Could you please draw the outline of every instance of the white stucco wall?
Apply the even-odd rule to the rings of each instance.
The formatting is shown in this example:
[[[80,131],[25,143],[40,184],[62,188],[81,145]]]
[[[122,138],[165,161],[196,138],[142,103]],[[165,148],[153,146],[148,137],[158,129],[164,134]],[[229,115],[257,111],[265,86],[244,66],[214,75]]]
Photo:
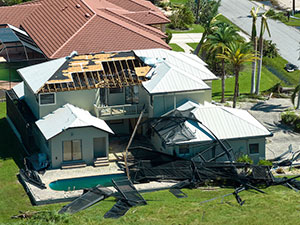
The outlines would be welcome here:
[[[52,159],[51,164],[51,168],[60,168],[63,161],[63,141],[72,140],[81,140],[82,148],[82,160],[88,165],[92,165],[94,160],[93,138],[97,138],[104,137],[106,140],[106,151],[108,155],[108,133],[93,127],[82,127],[80,128],[74,128],[68,129],[64,131],[58,135],[49,140],[51,149],[51,157]]]
[[[191,100],[198,103],[203,104],[205,100],[206,101],[210,101],[211,97],[208,96],[207,91],[207,90],[203,91],[185,92],[176,93],[173,93],[157,95],[153,95],[153,117],[157,117],[162,115],[173,109],[177,106],[181,105],[182,104],[187,100]]]
[[[40,105],[39,108],[39,118],[41,118],[56,110],[57,109],[66,104],[69,103],[80,108],[87,110],[93,114],[94,116],[94,107],[96,91],[98,89],[89,89],[85,90],[83,90],[67,91],[54,93],[56,94],[56,104],[48,105]]]

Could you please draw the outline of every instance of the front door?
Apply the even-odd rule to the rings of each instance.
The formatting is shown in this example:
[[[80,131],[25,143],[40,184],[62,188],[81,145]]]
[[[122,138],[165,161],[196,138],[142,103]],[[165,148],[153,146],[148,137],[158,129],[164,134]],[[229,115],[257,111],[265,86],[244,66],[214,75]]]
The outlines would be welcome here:
[[[71,161],[82,160],[82,155],[81,140],[71,140],[69,141],[63,141],[63,161]]]
[[[95,138],[93,139],[94,153],[94,158],[106,157],[107,156],[106,151],[106,139],[103,137],[99,138]]]

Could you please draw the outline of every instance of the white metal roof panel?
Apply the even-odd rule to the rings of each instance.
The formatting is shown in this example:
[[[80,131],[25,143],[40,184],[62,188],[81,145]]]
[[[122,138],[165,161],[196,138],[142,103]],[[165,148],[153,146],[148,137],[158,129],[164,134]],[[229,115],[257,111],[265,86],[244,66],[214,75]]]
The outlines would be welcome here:
[[[210,89],[210,87],[203,81],[199,78],[191,75],[171,66],[165,62],[161,62],[155,69],[155,73],[150,80],[142,83],[144,87],[150,94],[169,93],[200,90]]]
[[[51,77],[66,61],[66,58],[60,58],[58,59],[57,59],[38,64],[36,65],[30,66],[17,70],[20,75],[22,78],[28,85],[32,90],[36,94],[39,90]]]
[[[162,59],[173,67],[182,70],[187,73],[191,74],[203,80],[210,80],[217,79],[215,75],[205,66],[208,65],[204,62],[198,57],[191,54],[181,52],[177,52],[169,50],[163,49],[146,49],[144,50],[135,50],[134,52],[137,56],[142,57],[146,57],[153,58]]]
[[[245,110],[229,108],[220,106],[211,105],[211,104],[207,106],[203,105],[199,105],[189,101],[177,108],[180,110],[185,110],[190,109],[194,116],[206,126],[220,139],[233,139],[250,137],[269,136],[273,134],[269,131],[261,124],[249,113]],[[197,142],[202,141],[209,141],[214,140],[210,133],[205,127],[198,123],[191,121],[186,121],[185,124],[195,134],[196,138],[192,140],[184,142],[185,143]]]
[[[20,82],[20,83],[13,87],[14,92],[15,92],[19,99],[23,97],[24,97],[24,82]]]
[[[47,140],[48,140],[60,133],[69,128],[94,126],[94,127],[113,134],[113,132],[104,120],[97,118],[93,116],[87,111],[69,104],[65,104],[65,105],[44,117],[36,122],[36,124]]]

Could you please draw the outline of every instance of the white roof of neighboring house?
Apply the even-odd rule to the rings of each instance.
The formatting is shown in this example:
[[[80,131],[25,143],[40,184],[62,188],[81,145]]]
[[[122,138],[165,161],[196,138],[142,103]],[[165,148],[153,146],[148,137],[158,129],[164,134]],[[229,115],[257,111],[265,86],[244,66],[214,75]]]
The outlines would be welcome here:
[[[144,87],[150,94],[167,93],[187,91],[201,90],[210,89],[210,88],[203,80],[196,76],[194,76],[179,69],[170,65],[169,63],[165,62],[160,62],[155,69],[154,74],[151,79],[147,81],[142,83]]]
[[[113,134],[113,132],[104,120],[97,118],[93,116],[87,111],[69,104],[65,104],[65,105],[49,114],[36,122],[36,124],[47,140],[48,140],[60,133],[69,128],[94,126],[94,127]]]
[[[66,61],[67,60],[64,56],[64,58],[61,58],[53,60],[38,64],[30,66],[20,69],[17,70],[20,75],[22,78],[28,85],[32,90],[36,94],[39,90],[53,75]]]
[[[234,139],[255,137],[270,136],[273,134],[269,131],[249,113],[247,111],[239,109],[235,109],[221,106],[217,106],[210,104],[199,105],[189,101],[177,108],[180,111],[184,111],[190,109],[195,118],[201,122],[206,126],[220,139]],[[194,134],[196,138],[191,140],[182,142],[183,143],[188,143],[204,141],[210,141],[215,139],[211,136],[209,131],[202,125],[191,120],[186,120],[185,124]]]
[[[169,50],[161,49],[147,49],[143,50],[134,50],[134,52],[138,57],[145,58],[151,58],[160,59],[159,62],[162,59],[174,68],[176,68],[201,79],[204,80],[212,80],[217,79],[215,75],[205,66],[208,65],[204,62],[198,57],[192,54],[190,54],[182,52],[177,52]]]
[[[24,97],[24,82],[20,82],[20,83],[13,87],[14,92],[15,92],[19,99],[23,97]]]

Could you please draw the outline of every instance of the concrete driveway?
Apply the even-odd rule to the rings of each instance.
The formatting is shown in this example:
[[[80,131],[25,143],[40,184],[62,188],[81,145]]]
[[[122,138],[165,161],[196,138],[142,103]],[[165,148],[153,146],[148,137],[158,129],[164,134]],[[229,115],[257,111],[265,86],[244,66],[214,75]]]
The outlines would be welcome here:
[[[300,134],[295,132],[290,128],[280,123],[280,115],[284,110],[293,107],[290,98],[271,98],[270,100],[264,101],[260,101],[256,103],[245,102],[241,102],[240,105],[241,108],[246,110],[250,113],[259,121],[270,131],[274,134],[273,137],[267,138],[266,153],[266,158],[269,159],[273,158],[288,150],[289,145],[291,144],[294,150],[300,150]]]
[[[271,38],[267,36],[267,31],[264,36],[266,39],[270,39],[276,44],[281,56],[290,62],[296,65],[300,66],[299,56],[300,38],[300,31],[295,28],[286,25],[280,22],[273,20],[269,19],[268,22],[271,33]],[[244,31],[249,34],[251,34],[252,23],[252,19],[250,15],[250,11],[252,7],[257,7],[256,3],[246,0],[222,0],[221,6],[218,11],[238,26]],[[260,31],[260,25],[261,21],[260,17],[257,21],[257,30]],[[259,11],[264,12],[264,10],[262,9]]]

